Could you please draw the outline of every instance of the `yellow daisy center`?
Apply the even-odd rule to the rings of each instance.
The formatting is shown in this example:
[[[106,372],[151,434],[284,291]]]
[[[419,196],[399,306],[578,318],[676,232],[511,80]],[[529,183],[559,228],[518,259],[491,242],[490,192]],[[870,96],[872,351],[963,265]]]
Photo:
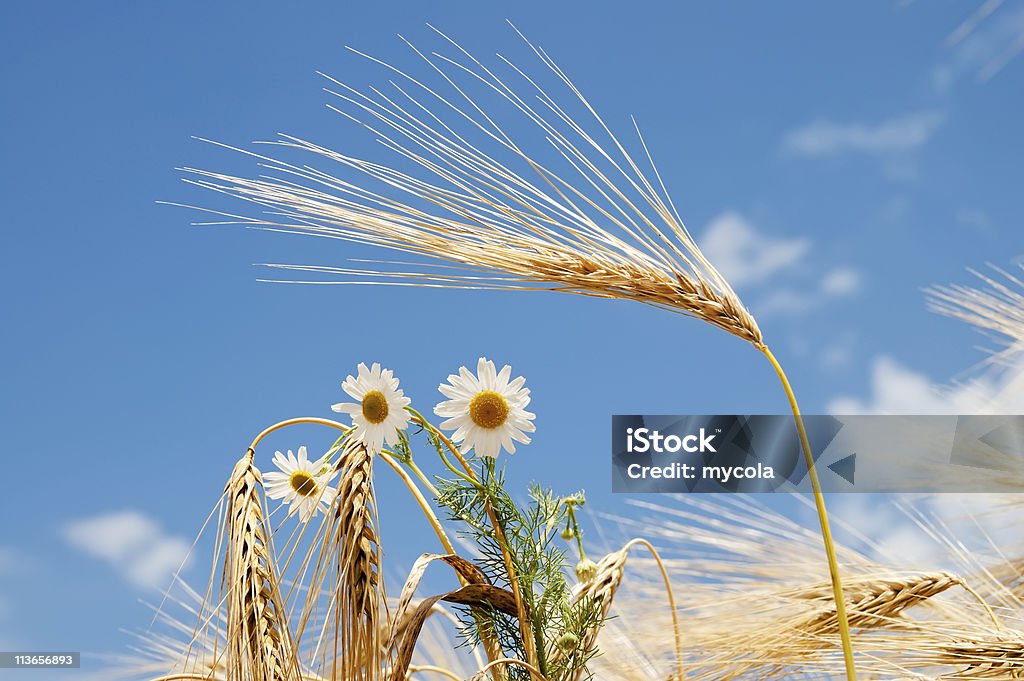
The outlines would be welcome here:
[[[361,404],[363,417],[370,423],[375,425],[383,422],[387,417],[389,413],[389,408],[388,403],[383,393],[377,390],[373,390],[366,393]]]
[[[308,497],[317,493],[319,489],[316,480],[310,472],[302,470],[292,472],[289,478],[289,482],[292,489],[299,495]]]
[[[479,427],[489,429],[497,428],[504,424],[509,414],[509,405],[503,396],[496,391],[485,390],[475,395],[469,403],[469,414],[473,422]]]

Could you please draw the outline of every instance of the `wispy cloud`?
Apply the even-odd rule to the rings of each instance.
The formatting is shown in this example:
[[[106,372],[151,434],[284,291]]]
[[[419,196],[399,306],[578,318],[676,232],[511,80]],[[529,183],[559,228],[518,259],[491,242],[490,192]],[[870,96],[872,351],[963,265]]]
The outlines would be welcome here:
[[[714,218],[708,226],[700,242],[701,249],[729,281],[738,288],[751,284],[761,283],[799,262],[809,252],[810,244],[806,239],[773,237],[759,231],[741,215],[734,211],[727,211]]]
[[[760,318],[775,315],[794,316],[805,315],[836,299],[854,296],[863,289],[863,276],[859,270],[848,266],[838,266],[828,271],[820,280],[816,286],[804,286],[800,287],[778,286],[768,294],[756,300],[753,306],[755,312]]]
[[[859,292],[863,285],[863,278],[859,270],[848,266],[838,266],[826,272],[817,283],[806,284],[806,277],[818,267],[807,262],[812,249],[811,242],[804,237],[781,237],[765,233],[737,211],[730,210],[722,213],[711,221],[700,240],[701,249],[737,290],[758,286],[758,295],[753,296],[752,310],[760,317],[774,315],[797,316],[807,313],[834,299],[851,296]],[[804,279],[798,287],[786,282]],[[769,288],[763,285],[769,282],[774,285]]]
[[[1017,56],[1024,51],[1024,9],[996,11],[1002,3],[989,0],[983,4],[948,36],[945,43],[950,50],[950,57],[932,70],[932,85],[939,94],[947,94],[957,82],[966,77],[972,77],[979,82],[985,82],[993,78]]]
[[[990,373],[950,386],[932,381],[927,375],[913,370],[890,356],[884,355],[875,358],[872,363],[868,397],[840,396],[828,402],[827,411],[836,414],[897,414],[902,415],[933,414],[946,415],[966,413],[990,414],[1017,413],[1024,409],[1024,368],[1010,365],[999,369],[997,373]]]
[[[70,545],[108,563],[134,585],[145,587],[164,587],[189,553],[191,543],[180,537],[167,535],[157,522],[140,512],[133,510],[123,510],[75,520],[68,523],[62,528],[63,535]]]
[[[822,278],[820,287],[823,294],[829,297],[840,297],[852,295],[860,291],[863,285],[863,276],[860,271],[848,266],[840,266],[831,270]]]
[[[811,157],[831,156],[846,153],[881,154],[910,151],[926,144],[940,127],[944,117],[940,111],[926,110],[903,115],[873,124],[862,122],[838,122],[823,120],[813,122],[791,131],[784,136],[782,143],[783,150],[793,155]]]
[[[843,518],[843,524],[836,530],[841,539],[845,538],[843,526],[852,528],[870,541],[876,558],[883,563],[913,565],[916,570],[947,570],[957,573],[977,571],[983,564],[1005,562],[1005,558],[994,555],[992,548],[1006,545],[1019,539],[1019,528],[1016,524],[1012,508],[999,509],[999,495],[942,493],[934,495],[910,495],[857,494],[835,495],[836,516]],[[915,518],[920,516],[940,531],[934,534],[922,530]],[[946,543],[951,538],[962,545],[958,550]]]

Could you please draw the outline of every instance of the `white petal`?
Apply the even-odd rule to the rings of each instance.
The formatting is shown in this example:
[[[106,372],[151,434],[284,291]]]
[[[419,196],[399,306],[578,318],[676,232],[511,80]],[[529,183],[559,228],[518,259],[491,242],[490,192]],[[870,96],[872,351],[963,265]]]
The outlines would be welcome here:
[[[511,365],[504,365],[502,369],[497,376],[495,390],[504,393],[508,385],[511,372]]]

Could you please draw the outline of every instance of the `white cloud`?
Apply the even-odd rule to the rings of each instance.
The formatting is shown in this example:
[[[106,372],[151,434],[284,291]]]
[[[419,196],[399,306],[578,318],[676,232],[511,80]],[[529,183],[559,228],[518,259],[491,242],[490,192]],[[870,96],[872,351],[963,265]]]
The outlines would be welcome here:
[[[828,403],[827,411],[836,414],[899,414],[903,415],[950,414],[1003,414],[1020,413],[1024,408],[1024,366],[1013,366],[1001,369],[998,374],[991,372],[953,386],[945,386],[932,381],[922,373],[914,371],[889,356],[878,356],[873,362],[871,371],[870,394],[866,399],[849,396],[840,396]]]
[[[106,561],[133,584],[144,587],[164,587],[189,553],[191,543],[182,538],[165,534],[159,524],[144,514],[133,510],[126,510],[98,515],[69,522],[63,528],[64,537],[73,546],[95,557]]]
[[[838,266],[827,272],[816,287],[806,288],[778,287],[758,299],[752,306],[759,317],[765,317],[774,315],[793,316],[804,315],[817,309],[836,298],[853,296],[861,290],[863,279],[860,270],[847,266]]]
[[[799,238],[779,238],[766,235],[760,232],[738,212],[728,211],[714,218],[705,231],[700,246],[707,257],[732,285],[738,288],[746,284],[762,283],[782,271],[800,262],[809,251],[810,245],[807,240]]]
[[[735,211],[726,211],[714,218],[707,227],[700,241],[701,250],[729,282],[738,289],[748,286],[773,282],[771,287],[761,286],[761,295],[754,299],[752,307],[759,317],[774,315],[797,316],[808,313],[834,298],[853,295],[861,289],[862,277],[859,271],[849,266],[837,266],[827,272],[818,284],[798,287],[779,280],[807,277],[803,266],[811,249],[811,242],[804,238],[771,236],[760,231],[742,215]]]
[[[998,494],[959,493],[944,493],[927,495],[852,494],[835,496],[831,503],[840,541],[849,540],[843,526],[848,526],[868,539],[873,549],[873,558],[897,568],[911,568],[916,571],[945,570],[957,573],[978,572],[982,565],[1005,562],[1005,556],[996,555],[993,546],[1019,547],[1020,527],[1016,522],[1014,508],[1006,505],[1006,497]],[[934,536],[920,526],[919,521],[934,531]]]
[[[829,271],[821,281],[821,292],[827,296],[836,297],[848,296],[860,292],[863,282],[863,278],[859,270],[846,266],[840,266]]]
[[[784,136],[782,144],[785,151],[802,156],[824,156],[850,152],[882,154],[912,150],[926,144],[942,124],[943,116],[939,111],[929,110],[908,114],[875,124],[869,124],[861,122],[843,123],[828,121],[816,121],[788,133]]]

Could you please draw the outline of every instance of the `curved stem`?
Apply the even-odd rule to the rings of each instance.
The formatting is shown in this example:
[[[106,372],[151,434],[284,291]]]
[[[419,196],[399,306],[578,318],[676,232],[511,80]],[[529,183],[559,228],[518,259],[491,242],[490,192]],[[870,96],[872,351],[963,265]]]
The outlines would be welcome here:
[[[447,669],[439,666],[431,665],[410,665],[408,670],[410,674],[415,673],[436,673],[445,676],[453,681],[463,681],[462,677]]]
[[[293,425],[304,424],[312,424],[323,425],[343,431],[344,433],[348,433],[352,428],[333,420],[316,417],[298,417],[278,422],[270,426],[257,435],[249,446],[249,450],[255,450],[256,446],[267,436],[272,433],[283,428]]]
[[[455,549],[445,532],[432,508],[417,486],[415,482],[394,458],[385,452],[380,452],[378,456],[388,464],[402,480],[419,505],[445,550],[449,554],[456,554]]]
[[[1004,631],[1004,628],[992,609],[980,594],[971,587],[962,579],[958,579],[958,582],[961,587],[978,601],[993,623],[994,626],[997,631]]]
[[[497,665],[504,664],[504,665],[513,664],[526,668],[530,672],[531,676],[540,681],[547,681],[541,672],[533,665],[518,659],[512,658],[503,658],[491,662],[480,670],[479,669],[478,674],[484,673]]]
[[[413,481],[391,456],[381,451],[378,455],[396,471],[414,497],[431,526],[434,530],[445,549],[449,553],[455,553],[454,548],[429,504]],[[249,450],[254,451],[257,445],[267,436],[276,431],[289,426],[303,424],[311,424],[322,425],[339,430],[346,434],[352,430],[352,428],[336,421],[317,417],[298,417],[278,422],[267,428],[257,435],[249,446]]]
[[[772,364],[785,391],[796,423],[812,489],[826,554],[833,592],[844,658],[847,681],[856,681],[856,675],[849,624],[839,570],[824,499],[804,423],[794,392],[781,365],[766,345],[760,344],[758,348]]]
[[[443,432],[435,426],[420,413],[412,408],[407,408],[408,411],[413,414],[415,422],[419,425],[428,430],[443,443],[448,450],[454,455],[468,475],[474,480],[476,480],[475,473],[463,455],[459,450]]]
[[[440,495],[437,489],[411,457],[406,464],[413,472],[431,494],[436,498]]]
[[[677,610],[677,606],[670,578],[665,565],[658,552],[650,542],[645,539],[639,538],[632,540],[625,546],[626,552],[634,545],[641,545],[648,549],[657,564],[663,580],[671,613],[674,637],[675,651],[677,666],[677,674],[674,681],[682,681],[685,677],[682,647],[682,633]]]

